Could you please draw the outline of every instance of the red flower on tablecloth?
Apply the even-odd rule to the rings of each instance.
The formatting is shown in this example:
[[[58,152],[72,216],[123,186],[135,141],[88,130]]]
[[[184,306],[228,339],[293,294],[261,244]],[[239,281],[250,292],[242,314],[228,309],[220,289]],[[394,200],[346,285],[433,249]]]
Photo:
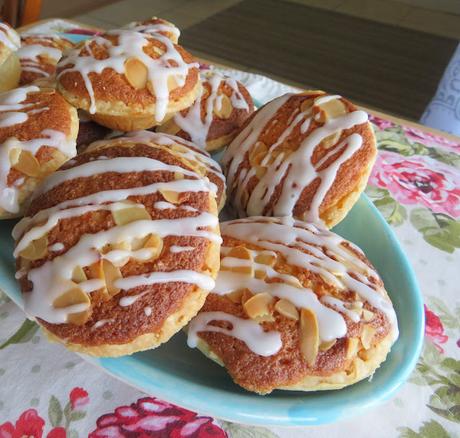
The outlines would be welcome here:
[[[48,433],[47,438],[66,438],[67,436],[66,429],[62,427],[55,427]]]
[[[369,184],[388,189],[400,203],[408,205],[415,204],[424,205],[435,213],[444,213],[456,218],[460,217],[460,173],[456,172],[449,166],[428,157],[414,156],[407,159],[396,153],[385,151],[379,151],[378,157],[370,178]]]
[[[394,126],[394,123],[388,120],[379,118],[379,117],[369,114],[369,121],[370,121],[380,129],[382,130],[386,129],[391,128]]]
[[[447,343],[448,337],[444,332],[444,328],[440,318],[425,305],[425,335],[435,346],[440,352],[444,352],[443,348],[438,344],[442,344]]]
[[[100,438],[104,437],[119,438],[131,437],[136,438],[167,436],[173,438],[224,438],[228,436],[219,426],[214,423],[212,418],[200,416],[191,411],[160,400],[153,397],[145,397],[128,406],[122,406],[115,409],[114,413],[107,414],[98,418],[96,430],[89,434],[89,438]]]
[[[458,153],[460,152],[460,143],[449,139],[444,136],[436,135],[427,131],[423,131],[415,127],[403,126],[403,130],[407,138],[422,144],[426,146],[432,146],[441,145],[446,148]]]
[[[85,389],[78,387],[74,387],[76,388],[73,388],[69,395],[70,402],[73,410],[84,406],[89,402],[88,392],[84,390]]]
[[[35,409],[28,409],[22,413],[14,425],[10,422],[3,423],[0,427],[0,438],[20,438],[27,437],[42,438],[45,421],[40,417]]]

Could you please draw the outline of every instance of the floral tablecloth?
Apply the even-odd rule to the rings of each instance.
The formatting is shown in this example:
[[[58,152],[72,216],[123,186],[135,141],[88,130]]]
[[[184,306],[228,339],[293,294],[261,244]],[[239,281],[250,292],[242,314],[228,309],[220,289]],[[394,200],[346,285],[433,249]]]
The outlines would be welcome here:
[[[48,343],[37,329],[5,295],[0,293],[0,438],[33,437],[63,438],[92,437],[221,437],[346,437],[350,436],[442,438],[459,435],[460,409],[460,253],[460,143],[385,119],[371,116],[378,141],[379,155],[367,188],[367,193],[396,233],[417,274],[426,302],[426,336],[424,349],[414,373],[394,398],[383,405],[362,415],[330,425],[297,429],[251,427],[210,418],[172,405],[136,390],[106,374],[60,346]],[[231,74],[246,83],[254,97],[261,103],[292,89],[264,77],[232,70]]]

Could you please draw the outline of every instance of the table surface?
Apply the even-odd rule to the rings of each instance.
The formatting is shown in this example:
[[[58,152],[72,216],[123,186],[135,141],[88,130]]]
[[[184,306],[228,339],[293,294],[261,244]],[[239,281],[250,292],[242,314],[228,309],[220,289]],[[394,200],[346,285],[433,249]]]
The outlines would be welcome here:
[[[109,376],[61,346],[47,343],[35,324],[26,320],[22,312],[0,291],[0,438],[22,436],[58,438],[62,437],[107,436],[122,437],[134,424],[139,436],[177,436],[193,429],[195,437],[288,437],[307,436],[318,437],[367,436],[370,429],[374,437],[431,438],[458,436],[460,417],[460,303],[458,289],[460,258],[460,138],[369,109],[376,134],[379,152],[366,192],[392,227],[416,272],[426,304],[426,318],[425,345],[416,370],[395,397],[383,405],[360,416],[334,424],[306,429],[265,428],[246,426],[205,417],[149,396]],[[247,85],[254,98],[263,103],[294,88],[266,77],[218,67]],[[68,22],[70,27],[82,27],[77,23]],[[179,418],[172,423],[168,421],[171,416]]]

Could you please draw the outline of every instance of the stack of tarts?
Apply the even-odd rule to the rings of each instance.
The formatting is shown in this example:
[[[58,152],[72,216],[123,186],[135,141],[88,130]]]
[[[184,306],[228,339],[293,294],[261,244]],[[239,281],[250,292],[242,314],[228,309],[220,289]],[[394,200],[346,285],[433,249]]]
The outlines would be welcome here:
[[[236,384],[264,395],[276,389],[311,391],[342,388],[371,375],[385,359],[398,334],[396,315],[381,278],[359,248],[328,230],[346,215],[364,189],[376,155],[375,139],[366,114],[344,98],[317,90],[281,96],[257,110],[245,85],[214,71],[200,72],[200,64],[177,43],[181,32],[171,23],[156,17],[90,38],[77,45],[55,35],[24,35],[20,37],[4,24],[0,28],[0,69],[8,70],[7,92],[0,95],[0,218],[23,217],[14,227],[16,275],[23,293],[26,312],[38,322],[48,337],[72,350],[97,356],[119,356],[157,347],[183,328],[188,334],[188,344],[226,368]],[[228,199],[228,212],[238,219],[219,223],[218,214]],[[208,153],[225,147],[221,167]]]

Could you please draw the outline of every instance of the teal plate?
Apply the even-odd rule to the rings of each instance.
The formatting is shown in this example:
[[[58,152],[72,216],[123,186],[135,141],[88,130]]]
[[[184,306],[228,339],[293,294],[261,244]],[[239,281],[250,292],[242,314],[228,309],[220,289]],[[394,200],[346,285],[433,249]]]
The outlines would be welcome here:
[[[148,393],[198,412],[231,421],[249,424],[294,426],[330,423],[354,415],[391,397],[408,377],[415,366],[422,347],[424,327],[424,315],[423,302],[414,273],[394,234],[378,211],[366,196],[362,195],[345,219],[333,230],[361,247],[382,276],[398,316],[400,335],[384,363],[375,373],[371,381],[366,380],[341,390],[309,393],[276,391],[267,396],[260,396],[245,391],[234,384],[223,368],[203,356],[198,350],[187,348],[184,333],[179,333],[167,343],[157,349],[119,358],[85,358],[121,380]],[[13,221],[2,221],[0,227],[0,288],[21,306],[22,300],[14,276],[13,243],[10,235]]]

